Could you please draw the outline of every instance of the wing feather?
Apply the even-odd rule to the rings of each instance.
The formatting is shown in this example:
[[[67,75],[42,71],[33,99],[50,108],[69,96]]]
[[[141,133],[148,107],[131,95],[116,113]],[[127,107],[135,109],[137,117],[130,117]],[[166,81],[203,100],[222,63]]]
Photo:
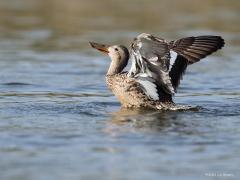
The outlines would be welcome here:
[[[151,77],[156,85],[161,87],[166,93],[170,94],[174,94],[174,89],[172,85],[168,70],[169,70],[169,66],[170,54],[169,47],[168,43],[164,40],[160,38],[155,37],[149,34],[143,33],[144,34],[140,34],[137,38],[135,38],[131,45],[131,53],[133,56],[133,63],[131,69],[129,73],[129,76],[137,78],[140,74],[145,73],[149,76],[147,78]]]
[[[182,78],[186,70],[188,64],[188,60],[184,57],[180,55],[178,55],[169,73],[170,78],[171,76],[171,81],[173,86],[175,90],[175,92],[176,92],[178,85],[179,87],[180,81]]]
[[[171,49],[173,50],[187,59],[189,64],[190,64],[194,63],[220,49],[224,46],[224,40],[219,36],[199,36],[195,37],[189,37],[180,39],[175,41],[171,41],[169,44]]]

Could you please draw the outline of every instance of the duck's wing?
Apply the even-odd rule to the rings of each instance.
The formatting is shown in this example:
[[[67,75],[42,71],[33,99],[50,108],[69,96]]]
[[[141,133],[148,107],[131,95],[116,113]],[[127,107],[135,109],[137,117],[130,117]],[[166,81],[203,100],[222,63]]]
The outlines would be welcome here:
[[[132,61],[132,66],[128,74],[128,76],[135,78],[140,84],[145,92],[151,99],[155,100],[159,100],[160,93],[164,92],[168,94],[174,94],[174,89],[172,85],[171,79],[169,75],[170,51],[168,43],[163,39],[152,36],[153,35],[143,33],[135,38],[131,45],[130,50],[131,57]]]
[[[169,44],[172,62],[170,64],[169,73],[170,79],[171,77],[172,84],[175,90],[178,86],[183,75],[186,69],[188,64],[192,64],[199,61],[200,60],[211,54],[224,46],[224,40],[219,36],[199,36],[195,37],[188,37],[180,39],[175,41],[171,41]]]
[[[192,64],[207,56],[216,51],[224,46],[224,40],[219,36],[207,36],[189,37],[180,39],[175,41],[167,42],[163,39],[153,36],[149,34],[143,33],[136,37],[133,41],[130,48],[131,57],[132,61],[132,65],[130,70],[128,76],[135,78],[140,84],[148,97],[154,100],[159,100],[162,93],[170,95],[174,94],[184,73],[186,69],[188,64]]]
[[[169,44],[171,50],[175,51],[177,54],[181,55],[187,59],[188,60],[188,64],[192,64],[199,61],[201,59],[211,54],[224,46],[224,40],[219,36],[199,36],[195,37],[189,37],[180,39],[175,41],[171,41]]]

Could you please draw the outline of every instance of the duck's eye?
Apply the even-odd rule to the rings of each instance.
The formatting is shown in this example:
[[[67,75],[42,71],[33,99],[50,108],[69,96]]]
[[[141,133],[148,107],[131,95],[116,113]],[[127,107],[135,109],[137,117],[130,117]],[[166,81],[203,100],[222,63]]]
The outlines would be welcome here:
[[[118,48],[115,48],[115,51],[118,51]]]

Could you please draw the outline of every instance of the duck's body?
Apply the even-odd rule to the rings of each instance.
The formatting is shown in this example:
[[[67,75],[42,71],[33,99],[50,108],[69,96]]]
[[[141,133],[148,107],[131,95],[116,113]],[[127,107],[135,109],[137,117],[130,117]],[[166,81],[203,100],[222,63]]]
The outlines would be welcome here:
[[[155,100],[149,99],[149,98],[142,89],[140,83],[137,82],[134,78],[128,77],[128,73],[126,72],[122,72],[124,73],[120,73],[113,75],[106,75],[106,82],[108,86],[108,87],[118,99],[120,102],[123,108],[133,108],[154,109],[162,109],[173,108],[171,107],[176,105],[172,102],[172,97],[166,94],[161,96],[161,100]]]
[[[109,88],[118,99],[124,108],[132,108],[163,109],[176,109],[172,98],[188,65],[196,62],[219,49],[223,47],[224,41],[220,36],[202,36],[185,38],[175,41],[167,42],[163,39],[152,36],[152,35],[144,33],[135,38],[131,45],[130,53],[132,62],[131,68],[129,72],[122,72],[128,62],[129,56],[129,52],[127,48],[121,45],[109,46],[96,43],[89,43],[95,48],[105,53],[108,53],[112,60],[106,76],[106,82]]]

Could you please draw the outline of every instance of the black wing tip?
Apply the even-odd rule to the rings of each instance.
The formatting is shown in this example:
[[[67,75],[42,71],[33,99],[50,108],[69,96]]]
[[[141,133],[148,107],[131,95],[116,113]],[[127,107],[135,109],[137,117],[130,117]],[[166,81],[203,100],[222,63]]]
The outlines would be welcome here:
[[[223,36],[211,35],[205,35],[201,36],[198,36],[194,37],[196,40],[201,39],[203,39],[207,41],[209,40],[210,41],[215,41],[217,43],[216,46],[217,44],[216,48],[218,49],[222,49],[224,47],[225,43],[225,40],[221,37]]]
[[[219,49],[222,49],[223,48],[225,44],[225,40],[220,36],[213,36],[216,37],[217,45],[218,50]]]
[[[217,48],[216,46],[217,49],[216,50],[222,49],[225,45],[225,40],[220,36],[216,36],[217,40],[216,38],[217,44]]]

